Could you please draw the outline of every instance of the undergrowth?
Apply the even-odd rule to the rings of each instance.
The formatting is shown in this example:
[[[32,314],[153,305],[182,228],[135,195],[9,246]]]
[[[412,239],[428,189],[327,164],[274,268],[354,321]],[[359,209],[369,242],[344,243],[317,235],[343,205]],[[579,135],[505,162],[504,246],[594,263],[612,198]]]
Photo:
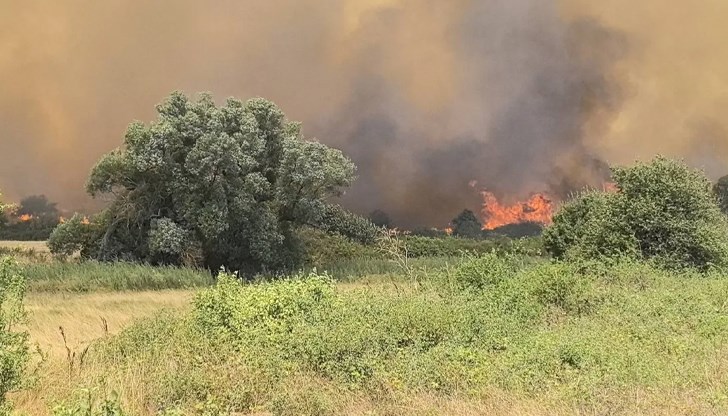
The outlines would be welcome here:
[[[175,409],[195,413],[201,404],[212,400],[220,413],[269,411],[273,414],[340,414],[350,412],[351,403],[367,403],[373,412],[405,398],[431,395],[479,400],[495,391],[548,403],[565,403],[567,408],[586,414],[625,414],[654,411],[652,404],[680,396],[697,404],[699,412],[728,412],[728,371],[722,370],[728,362],[728,281],[720,274],[670,273],[642,263],[618,262],[609,266],[585,263],[530,263],[517,257],[489,255],[469,257],[458,266],[430,273],[426,283],[400,286],[396,291],[376,286],[341,290],[328,275],[302,275],[272,283],[242,284],[231,275],[221,275],[217,285],[199,293],[189,314],[165,314],[141,322],[91,348],[85,369],[69,387],[116,386],[131,411],[145,413]],[[635,399],[637,391],[652,400]]]

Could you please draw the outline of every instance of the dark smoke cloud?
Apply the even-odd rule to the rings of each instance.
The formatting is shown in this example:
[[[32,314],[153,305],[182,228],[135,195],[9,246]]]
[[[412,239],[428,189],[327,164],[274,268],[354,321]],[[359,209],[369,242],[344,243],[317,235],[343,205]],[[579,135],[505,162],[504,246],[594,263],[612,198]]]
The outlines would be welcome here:
[[[581,0],[220,0],[203,3],[190,0],[116,1],[71,0],[62,2],[0,0],[0,187],[13,198],[42,192],[71,210],[90,204],[82,185],[89,170],[99,156],[120,144],[126,124],[135,119],[150,121],[154,116],[154,105],[172,90],[212,91],[217,98],[263,96],[278,103],[291,119],[304,121],[304,133],[345,150],[359,166],[359,179],[343,202],[361,213],[383,208],[401,225],[442,225],[464,207],[475,209],[481,202],[472,181],[508,200],[526,197],[532,191],[547,191],[559,198],[584,185],[596,185],[606,176],[605,162],[627,162],[659,152],[682,156],[720,172],[728,149],[710,152],[723,141],[725,124],[714,109],[725,99],[715,95],[725,80],[692,94],[686,86],[687,70],[705,77],[723,68],[728,59],[714,58],[723,38],[721,29],[692,37],[673,35],[672,27],[702,29],[702,20],[720,13],[715,2],[644,1],[652,8],[624,0],[603,3]],[[665,17],[644,24],[657,6],[684,10],[678,23]],[[694,67],[674,69],[665,45],[675,46],[677,57],[694,59]],[[711,45],[713,55],[696,54],[696,45]],[[667,98],[654,91],[682,91]]]
[[[360,166],[361,178],[347,199],[353,206],[367,209],[382,208],[389,211],[398,222],[428,224],[441,223],[464,207],[476,208],[482,201],[469,184],[473,180],[504,198],[522,198],[534,191],[546,191],[558,198],[584,186],[598,186],[608,173],[586,146],[586,130],[601,118],[611,118],[622,102],[622,88],[611,76],[612,65],[627,54],[627,41],[624,35],[604,27],[593,19],[582,19],[568,24],[561,21],[553,2],[493,0],[472,4],[457,26],[449,28],[454,46],[463,58],[458,72],[462,78],[451,106],[434,115],[414,114],[412,104],[397,99],[398,89],[368,82],[364,94],[355,94],[349,106],[345,107],[340,118],[352,125],[330,125],[323,137],[344,138],[341,146],[353,156]],[[375,62],[382,54],[377,49],[368,51],[366,62]],[[360,116],[378,108],[373,116]],[[364,33],[361,38],[370,39],[374,34]],[[365,73],[360,77],[371,80],[371,75]],[[392,24],[390,14],[383,21]],[[379,27],[366,28],[378,33]]]

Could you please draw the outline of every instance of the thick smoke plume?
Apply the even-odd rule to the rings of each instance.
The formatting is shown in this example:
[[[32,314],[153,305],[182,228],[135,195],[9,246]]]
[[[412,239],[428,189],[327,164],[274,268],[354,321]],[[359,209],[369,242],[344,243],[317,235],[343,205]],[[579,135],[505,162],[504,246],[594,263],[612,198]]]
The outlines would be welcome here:
[[[82,187],[88,171],[101,154],[119,145],[126,125],[134,119],[149,121],[154,117],[154,105],[172,90],[212,91],[217,98],[263,96],[278,103],[291,119],[302,120],[305,133],[346,151],[359,166],[359,179],[344,203],[361,213],[383,208],[401,225],[442,225],[464,207],[477,208],[481,201],[471,181],[507,200],[526,198],[530,192],[544,191],[558,197],[586,185],[598,185],[606,175],[605,163],[624,163],[658,153],[682,157],[716,175],[728,172],[728,118],[719,113],[728,103],[728,51],[723,45],[722,17],[728,16],[728,3],[709,0],[690,2],[663,0],[593,2],[586,0],[326,0],[113,1],[70,0],[62,2],[0,0],[0,189],[13,198],[41,192],[71,209],[89,204]]]

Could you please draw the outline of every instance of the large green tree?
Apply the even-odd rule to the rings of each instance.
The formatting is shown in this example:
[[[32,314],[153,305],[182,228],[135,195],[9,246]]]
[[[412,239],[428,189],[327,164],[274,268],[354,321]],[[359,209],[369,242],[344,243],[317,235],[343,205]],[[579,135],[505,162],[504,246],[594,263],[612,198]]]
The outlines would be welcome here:
[[[295,234],[300,226],[335,228],[352,222],[341,216],[331,219],[332,212],[341,213],[327,202],[327,198],[338,195],[354,180],[355,166],[342,152],[315,141],[304,140],[299,124],[287,121],[282,111],[271,102],[258,98],[244,102],[229,98],[223,106],[217,106],[210,95],[202,94],[194,101],[177,91],[157,106],[158,119],[149,126],[136,121],[128,127],[122,147],[104,156],[93,169],[87,184],[87,190],[92,196],[111,195],[111,206],[86,227],[98,226],[96,238],[88,239],[88,233],[70,232],[61,225],[56,235],[83,235],[84,248],[91,256],[101,259],[132,259],[156,262],[176,263],[191,259],[212,268],[223,266],[244,272],[256,272],[290,267],[295,264],[298,252]],[[82,227],[82,223],[68,221],[68,227]]]

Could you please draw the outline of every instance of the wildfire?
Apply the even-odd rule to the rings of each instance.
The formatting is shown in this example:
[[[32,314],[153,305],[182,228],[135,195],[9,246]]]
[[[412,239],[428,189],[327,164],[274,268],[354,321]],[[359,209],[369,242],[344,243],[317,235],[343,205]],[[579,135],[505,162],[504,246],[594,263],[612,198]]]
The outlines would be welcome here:
[[[84,216],[81,221],[81,224],[87,225],[90,224],[90,221],[88,217],[86,216]],[[64,224],[67,220],[65,217],[61,216],[60,218],[59,216],[59,222],[60,224]]]
[[[29,222],[29,221],[33,220],[34,217],[32,215],[28,214],[23,214],[17,217],[20,222]]]
[[[530,197],[527,201],[519,202],[509,205],[502,204],[491,192],[486,191],[482,191],[483,205],[481,213],[483,220],[483,229],[490,230],[506,225],[527,222],[536,222],[544,224],[551,224],[554,209],[553,202],[543,194],[537,193]]]

